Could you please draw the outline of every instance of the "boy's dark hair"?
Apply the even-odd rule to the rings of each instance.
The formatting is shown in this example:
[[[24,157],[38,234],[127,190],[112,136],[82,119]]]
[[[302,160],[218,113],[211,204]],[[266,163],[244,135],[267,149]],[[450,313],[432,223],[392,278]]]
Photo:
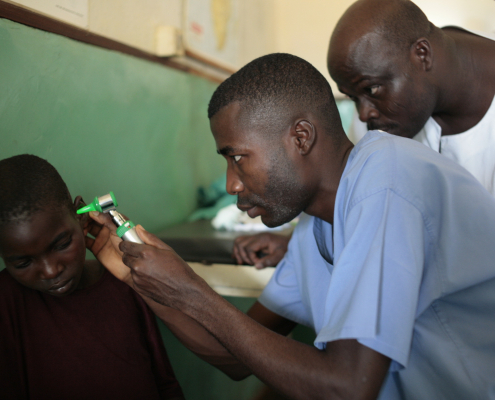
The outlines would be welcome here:
[[[308,62],[296,56],[283,53],[274,53],[257,58],[246,65],[222,83],[215,91],[210,101],[207,114],[210,119],[224,107],[233,102],[240,101],[244,109],[268,111],[274,119],[282,112],[295,109],[294,107],[314,112],[320,118],[327,128],[331,128],[336,124],[341,124],[340,119],[331,88],[328,82],[320,72]]]
[[[70,193],[65,183],[55,168],[45,160],[34,155],[24,154],[11,157],[0,161],[0,223],[3,224],[16,219],[23,220],[28,218],[34,213],[48,207],[66,207],[73,212]]]

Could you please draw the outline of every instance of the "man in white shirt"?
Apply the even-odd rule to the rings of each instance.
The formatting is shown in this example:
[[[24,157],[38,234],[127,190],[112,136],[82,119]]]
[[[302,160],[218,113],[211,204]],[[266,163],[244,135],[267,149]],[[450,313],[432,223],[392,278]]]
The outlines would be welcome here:
[[[491,194],[495,194],[495,43],[495,37],[454,27],[439,28],[433,25],[416,5],[408,0],[359,0],[346,11],[339,21],[331,37],[328,55],[328,66],[331,76],[337,83],[341,92],[349,96],[356,104],[360,120],[366,123],[368,130],[379,129],[396,135],[413,138],[459,163],[475,176]]]

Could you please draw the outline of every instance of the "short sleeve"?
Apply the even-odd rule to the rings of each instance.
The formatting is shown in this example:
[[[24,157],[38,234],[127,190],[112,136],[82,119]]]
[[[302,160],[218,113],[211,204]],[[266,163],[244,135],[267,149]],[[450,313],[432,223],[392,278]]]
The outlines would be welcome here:
[[[390,189],[386,189],[365,198],[350,207],[338,225],[342,232],[334,231],[335,247],[341,249],[335,263],[326,302],[325,315],[326,324],[318,334],[315,343],[320,349],[329,341],[352,338],[395,361],[402,366],[406,366],[409,355],[418,301],[420,283],[424,264],[425,232],[423,216],[417,208]]]
[[[302,294],[300,289],[301,281],[298,271],[302,264],[300,250],[309,235],[312,235],[312,220],[308,215],[302,214],[290,240],[287,253],[277,266],[275,272],[259,298],[258,301],[267,308],[273,312],[283,317],[303,325],[311,326],[310,317],[303,303]]]

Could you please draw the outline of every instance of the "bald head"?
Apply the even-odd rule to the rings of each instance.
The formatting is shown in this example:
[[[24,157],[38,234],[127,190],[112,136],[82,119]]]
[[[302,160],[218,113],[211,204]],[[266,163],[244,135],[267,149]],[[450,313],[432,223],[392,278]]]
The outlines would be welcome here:
[[[361,121],[366,122],[369,130],[380,129],[400,136],[413,137],[424,125],[434,110],[436,102],[436,84],[437,74],[432,73],[432,44],[439,42],[440,30],[430,23],[425,15],[415,4],[408,0],[359,0],[350,7],[340,19],[331,37],[328,55],[328,69],[339,89],[355,102]]]
[[[380,39],[384,39],[397,50],[407,50],[418,38],[430,36],[433,26],[422,11],[412,2],[408,0],[359,0],[350,6],[338,22],[331,38],[329,52],[329,61],[334,50],[339,52],[352,49],[361,38],[371,36]]]

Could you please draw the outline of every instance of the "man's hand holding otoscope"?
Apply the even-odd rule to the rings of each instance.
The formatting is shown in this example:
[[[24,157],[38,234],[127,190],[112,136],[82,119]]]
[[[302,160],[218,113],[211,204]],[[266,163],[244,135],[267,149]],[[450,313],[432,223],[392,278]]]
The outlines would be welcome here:
[[[188,295],[194,295],[192,287],[196,284],[208,286],[173,250],[154,235],[148,232],[140,225],[136,226],[123,215],[116,211],[117,203],[114,195],[111,191],[109,194],[95,198],[91,204],[80,209],[78,213],[90,212],[90,216],[96,223],[90,224],[86,230],[86,246],[95,256],[112,274],[132,287],[140,294],[148,297],[161,304],[175,308],[179,308],[180,298]],[[194,283],[190,288],[187,282]],[[88,237],[88,233],[95,238]]]
[[[143,244],[126,240],[130,235],[119,237],[117,225],[122,220],[111,215],[109,204],[104,208],[106,196],[94,199],[96,203],[100,204],[101,210],[95,206],[90,209],[82,209],[81,213],[89,211],[92,221],[85,228],[86,246],[96,257],[114,276],[123,281],[140,294],[151,309],[167,326],[182,343],[204,360],[214,365],[228,375],[237,379],[248,376],[250,372],[201,324],[199,316],[205,314],[205,309],[211,308],[205,302],[205,295],[219,297],[202,278],[195,274],[188,264],[169,247],[154,235],[148,232],[140,225],[132,227],[137,237]],[[115,197],[110,194],[110,197],[116,206]],[[120,214],[123,220],[127,221],[126,217]],[[221,298],[221,302],[227,302]]]
[[[121,218],[113,219],[108,213],[113,210],[116,214],[116,208],[118,204],[112,192],[109,194],[95,198],[92,203],[77,210],[78,214],[89,212],[89,214],[94,221],[86,226],[84,232],[85,234],[86,246],[105,267],[115,276],[120,280],[132,286],[132,278],[129,269],[122,263],[122,253],[119,249],[119,245],[122,240],[116,233],[118,224],[123,220],[128,220],[122,214],[118,213]],[[137,238],[141,241],[136,233]],[[87,236],[88,234],[94,237]]]
[[[83,207],[77,210],[77,214],[80,214],[88,212],[101,212],[109,214],[114,224],[117,228],[116,233],[118,237],[126,241],[130,241],[136,243],[145,244],[139,237],[136,232],[134,223],[115,210],[118,204],[113,192],[108,192],[110,193],[99,197],[95,197],[94,201],[90,204]]]

